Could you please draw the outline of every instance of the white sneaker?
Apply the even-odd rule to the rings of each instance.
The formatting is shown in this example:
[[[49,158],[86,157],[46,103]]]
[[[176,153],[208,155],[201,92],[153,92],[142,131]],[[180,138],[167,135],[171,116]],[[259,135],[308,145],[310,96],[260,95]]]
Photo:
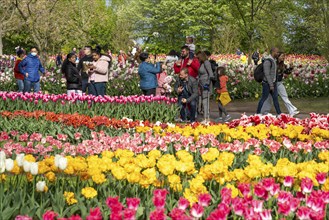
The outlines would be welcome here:
[[[231,118],[231,117],[228,113],[228,116],[227,114],[224,120],[226,122],[230,120]]]
[[[291,117],[295,117],[294,116],[299,114],[300,112],[297,110],[295,111],[291,114]]]
[[[202,121],[201,124],[206,125],[208,125],[210,121],[206,119]]]

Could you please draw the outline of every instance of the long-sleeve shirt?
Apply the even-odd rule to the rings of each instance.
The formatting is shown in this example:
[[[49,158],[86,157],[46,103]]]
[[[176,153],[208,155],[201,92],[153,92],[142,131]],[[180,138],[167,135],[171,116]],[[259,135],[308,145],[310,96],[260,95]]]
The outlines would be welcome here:
[[[176,74],[179,74],[180,70],[184,68],[185,67],[187,67],[189,71],[189,75],[195,78],[199,77],[198,76],[198,72],[200,65],[199,61],[195,58],[193,60],[191,64],[189,65],[186,64],[189,62],[189,58],[188,57],[182,60],[181,61],[181,65],[179,66],[177,66],[176,62],[174,65],[174,70]]]

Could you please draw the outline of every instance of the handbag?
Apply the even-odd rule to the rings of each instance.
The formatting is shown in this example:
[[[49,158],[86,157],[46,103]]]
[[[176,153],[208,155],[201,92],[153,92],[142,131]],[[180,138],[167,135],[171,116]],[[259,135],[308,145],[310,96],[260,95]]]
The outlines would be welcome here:
[[[222,94],[221,92],[219,99],[222,105],[224,106],[228,104],[228,103],[232,101],[231,100],[230,96],[228,92],[223,92]]]

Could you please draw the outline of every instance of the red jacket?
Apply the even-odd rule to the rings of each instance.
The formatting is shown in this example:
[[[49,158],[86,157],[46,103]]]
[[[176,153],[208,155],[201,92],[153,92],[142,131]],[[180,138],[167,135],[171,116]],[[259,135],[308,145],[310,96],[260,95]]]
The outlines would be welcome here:
[[[19,70],[19,66],[18,68],[19,63],[23,60],[21,58],[17,58],[16,62],[15,60],[14,73],[14,77],[17,79],[24,80],[24,76]]]
[[[174,70],[176,74],[179,74],[180,70],[185,67],[187,67],[189,72],[189,75],[195,78],[199,77],[198,76],[198,72],[200,65],[199,61],[195,58],[194,57],[192,62],[188,67],[187,64],[189,60],[189,58],[188,57],[181,61],[181,66],[177,66],[175,62],[174,66]]]

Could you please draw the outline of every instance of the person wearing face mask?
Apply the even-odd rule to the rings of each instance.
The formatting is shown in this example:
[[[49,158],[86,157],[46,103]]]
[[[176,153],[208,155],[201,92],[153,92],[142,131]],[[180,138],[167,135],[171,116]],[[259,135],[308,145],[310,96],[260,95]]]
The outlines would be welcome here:
[[[39,70],[44,76],[45,72],[45,69],[44,69],[38,56],[37,57],[38,51],[36,47],[32,47],[29,54],[22,60],[18,66],[19,67],[19,71],[25,76],[24,79],[24,92],[31,92],[32,86],[34,92],[39,92],[40,90],[40,77]]]
[[[82,95],[82,80],[78,70],[76,67],[76,61],[77,57],[75,53],[69,53],[67,56],[66,60],[63,63],[61,70],[62,72],[65,76],[67,83],[67,95],[75,94],[80,95]]]

